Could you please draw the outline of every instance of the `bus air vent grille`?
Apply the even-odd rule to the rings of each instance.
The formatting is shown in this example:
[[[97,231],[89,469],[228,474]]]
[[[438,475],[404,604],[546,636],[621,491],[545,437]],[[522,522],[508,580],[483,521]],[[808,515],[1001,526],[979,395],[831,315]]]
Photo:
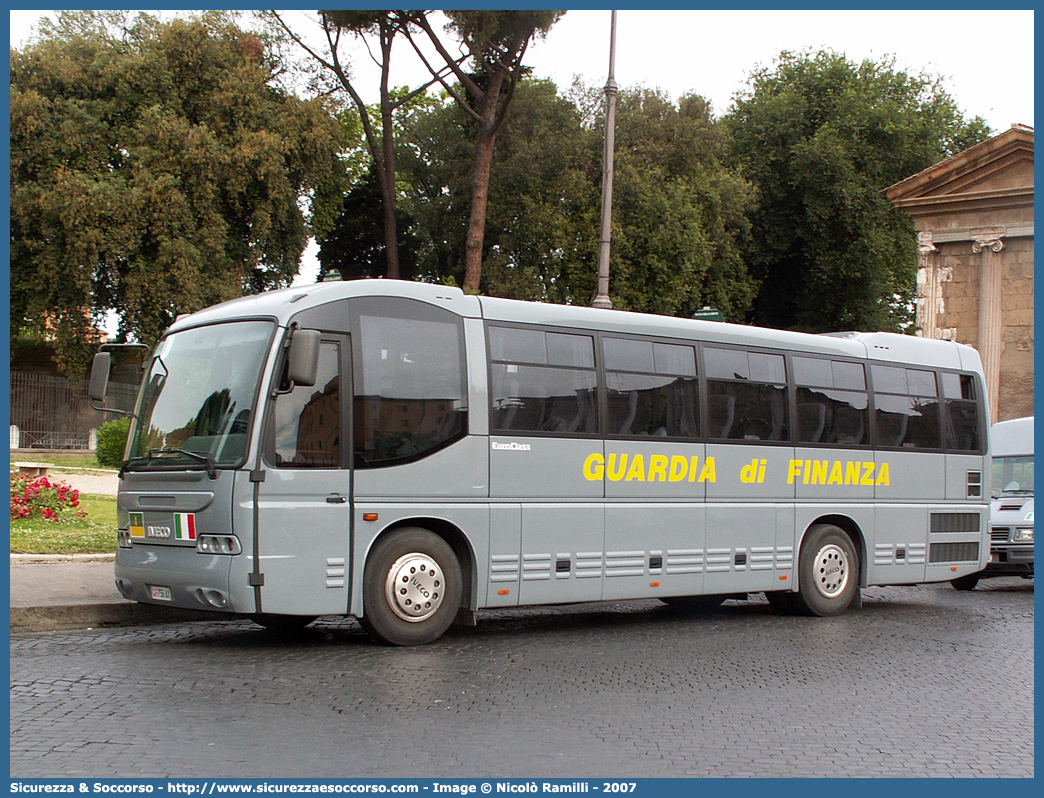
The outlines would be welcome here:
[[[980,513],[931,513],[931,533],[967,533],[980,531]]]
[[[979,550],[979,542],[949,542],[945,543],[932,543],[930,549],[930,563],[951,562],[973,562],[978,560]]]

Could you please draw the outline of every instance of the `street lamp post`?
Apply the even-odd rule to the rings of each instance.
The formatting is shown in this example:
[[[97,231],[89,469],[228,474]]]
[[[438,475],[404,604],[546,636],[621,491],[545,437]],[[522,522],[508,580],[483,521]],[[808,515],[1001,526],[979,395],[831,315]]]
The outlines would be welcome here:
[[[609,266],[611,227],[611,220],[616,103],[618,88],[614,78],[616,26],[616,11],[612,10],[611,17],[610,51],[608,79],[604,89],[606,100],[605,145],[603,163],[602,205],[601,214],[601,232],[599,246],[597,291],[592,303],[593,307],[611,309],[613,305],[609,297]]]

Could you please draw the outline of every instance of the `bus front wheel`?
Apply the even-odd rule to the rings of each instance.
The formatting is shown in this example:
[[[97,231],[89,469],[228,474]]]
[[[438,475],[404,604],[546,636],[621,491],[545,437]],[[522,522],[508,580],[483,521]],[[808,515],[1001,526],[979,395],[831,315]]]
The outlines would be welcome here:
[[[461,601],[462,581],[460,566],[452,549],[444,540],[428,530],[419,528],[404,528],[391,533],[376,543],[364,568],[364,613],[360,621],[365,629],[380,642],[392,645],[407,646],[422,645],[433,641],[443,634],[455,618]]]
[[[860,570],[858,556],[853,542],[843,530],[831,524],[818,524],[810,529],[801,546],[799,560],[799,592],[791,594],[796,610],[799,614],[821,616],[839,615],[848,608],[857,594]]]

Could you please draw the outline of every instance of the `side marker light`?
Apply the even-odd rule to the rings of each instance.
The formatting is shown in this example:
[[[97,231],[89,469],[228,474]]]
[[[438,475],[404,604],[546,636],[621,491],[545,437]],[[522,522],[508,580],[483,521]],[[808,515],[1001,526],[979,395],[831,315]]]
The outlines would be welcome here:
[[[779,578],[779,579],[784,581],[788,579],[788,575],[781,575]]]
[[[651,582],[650,585],[650,587],[654,587],[655,588],[660,586],[660,582]]]
[[[500,589],[502,590],[498,590],[498,595],[509,595],[510,591],[511,590],[504,589]]]
[[[378,513],[364,513],[362,517],[364,521],[373,522],[378,520]]]

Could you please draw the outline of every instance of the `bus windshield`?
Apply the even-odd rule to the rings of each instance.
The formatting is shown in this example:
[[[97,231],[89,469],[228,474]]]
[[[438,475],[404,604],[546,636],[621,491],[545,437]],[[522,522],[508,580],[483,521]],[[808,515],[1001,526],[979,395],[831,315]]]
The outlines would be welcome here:
[[[245,321],[195,328],[168,335],[159,345],[143,381],[136,416],[129,433],[126,468],[137,470],[174,465],[191,468],[238,465],[243,459],[262,366],[275,325],[264,321]]]

